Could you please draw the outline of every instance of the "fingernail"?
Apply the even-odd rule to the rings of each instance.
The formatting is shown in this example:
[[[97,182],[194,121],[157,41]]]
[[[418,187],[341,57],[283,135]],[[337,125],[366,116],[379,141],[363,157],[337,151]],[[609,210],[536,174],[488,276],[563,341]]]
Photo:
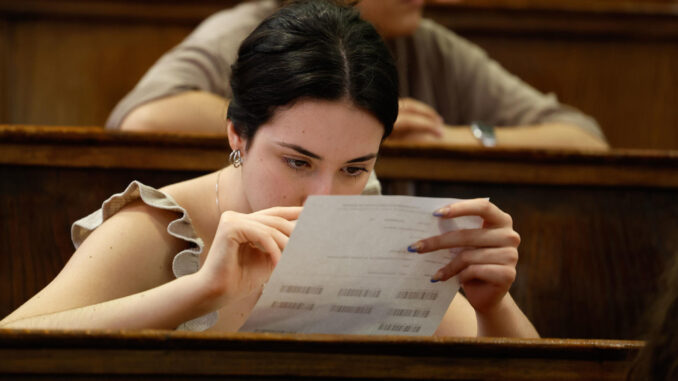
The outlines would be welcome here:
[[[446,215],[449,211],[450,210],[446,207],[436,210],[433,214],[434,216],[439,217]]]
[[[435,283],[439,281],[440,281],[443,276],[442,270],[441,272],[440,270],[436,272],[431,279],[431,283]]]
[[[421,242],[418,242],[408,246],[407,250],[410,252],[415,253],[422,249],[423,246]]]

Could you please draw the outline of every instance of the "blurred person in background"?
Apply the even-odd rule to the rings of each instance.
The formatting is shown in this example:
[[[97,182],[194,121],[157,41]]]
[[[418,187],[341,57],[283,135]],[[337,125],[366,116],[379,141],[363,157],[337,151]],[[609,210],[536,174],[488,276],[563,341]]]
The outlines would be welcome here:
[[[559,103],[553,94],[542,94],[504,69],[480,48],[433,21],[422,18],[424,0],[362,0],[353,2],[363,18],[372,23],[387,43],[396,61],[400,84],[400,111],[390,140],[411,141],[442,141],[451,145],[468,146],[604,149],[608,148],[604,135],[594,120],[575,109]],[[241,4],[213,15],[207,19],[181,43],[161,57],[148,71],[133,90],[119,102],[108,119],[106,128],[132,131],[164,131],[168,132],[225,133],[225,111],[232,94],[228,80],[239,44],[263,19],[273,13],[282,2],[272,0],[260,0]]]

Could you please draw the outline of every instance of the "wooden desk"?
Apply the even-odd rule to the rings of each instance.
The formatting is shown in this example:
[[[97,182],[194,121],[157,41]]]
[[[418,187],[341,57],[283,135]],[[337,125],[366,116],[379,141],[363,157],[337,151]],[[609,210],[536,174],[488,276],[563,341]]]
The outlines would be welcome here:
[[[512,290],[515,299],[544,337],[636,339],[641,331],[639,323],[649,301],[653,299],[657,289],[656,281],[667,259],[678,252],[678,205],[675,201],[678,187],[678,154],[674,152],[639,151],[613,151],[608,153],[458,150],[432,145],[388,145],[383,147],[376,169],[387,192],[405,182],[412,184],[416,195],[468,198],[487,197],[513,216],[516,229],[522,236],[517,280]],[[159,186],[193,177],[218,168],[226,163],[226,145],[222,137],[207,137],[110,133],[97,128],[66,128],[2,126],[0,132],[0,242],[3,253],[0,257],[0,315],[6,315],[43,287],[53,278],[73,252],[69,231],[72,222],[100,207],[102,201],[113,193],[123,190],[132,179]]]
[[[678,114],[673,106],[678,98],[677,66],[678,58],[678,2],[670,0],[466,0],[460,1],[430,0],[425,15],[477,44],[509,71],[536,88],[543,92],[553,92],[561,102],[574,106],[597,119],[604,131],[612,147],[667,149],[678,150]]]
[[[556,93],[561,101],[579,108],[599,121],[613,147],[678,149],[678,110],[674,105],[678,96],[677,71],[678,53],[678,13],[675,1],[653,0],[474,0],[459,1],[430,0],[426,8],[426,15],[479,45],[511,72],[541,91]],[[132,88],[151,65],[164,53],[180,42],[201,21],[214,12],[238,4],[240,0],[183,0],[142,2],[125,0],[0,0],[0,57],[8,57],[0,61],[0,123],[60,125],[102,125],[115,104]]]
[[[172,380],[253,379],[295,380],[301,377],[313,379],[426,379],[578,380],[623,380],[631,359],[642,346],[642,342],[598,340],[445,339],[372,336],[241,334],[215,334],[154,331],[126,332],[80,332],[0,331],[0,378],[9,377],[14,380],[30,379],[69,380],[119,379],[131,380],[154,379]]]

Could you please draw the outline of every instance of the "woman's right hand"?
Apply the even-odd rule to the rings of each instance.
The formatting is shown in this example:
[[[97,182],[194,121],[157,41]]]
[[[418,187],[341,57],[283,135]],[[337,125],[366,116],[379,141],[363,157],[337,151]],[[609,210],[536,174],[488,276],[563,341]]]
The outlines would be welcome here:
[[[437,140],[443,138],[444,128],[444,122],[442,118],[435,109],[423,102],[412,98],[399,98],[399,112],[392,132],[387,141],[414,141]]]
[[[229,211],[222,213],[213,242],[203,266],[197,273],[211,290],[210,294],[215,298],[217,308],[261,291],[279,260],[303,207],[275,207],[249,214],[245,214]]]

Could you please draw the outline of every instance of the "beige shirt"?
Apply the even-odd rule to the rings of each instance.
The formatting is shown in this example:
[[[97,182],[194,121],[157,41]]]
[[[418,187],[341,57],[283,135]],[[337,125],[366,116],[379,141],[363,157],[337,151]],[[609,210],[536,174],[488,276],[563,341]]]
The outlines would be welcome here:
[[[559,103],[553,94],[542,94],[505,70],[478,47],[433,21],[424,19],[414,35],[388,41],[398,67],[401,97],[411,97],[427,103],[438,111],[448,125],[467,125],[475,121],[481,121],[498,126],[534,125],[551,122],[574,124],[599,137],[605,138],[593,119],[572,108]],[[240,43],[260,22],[277,9],[278,2],[271,0],[244,3],[210,16],[180,44],[168,52],[153,65],[133,90],[115,107],[106,124],[108,129],[118,129],[123,119],[132,109],[150,101],[190,90],[202,90],[227,98],[232,95],[229,83],[231,65],[236,59]]]

